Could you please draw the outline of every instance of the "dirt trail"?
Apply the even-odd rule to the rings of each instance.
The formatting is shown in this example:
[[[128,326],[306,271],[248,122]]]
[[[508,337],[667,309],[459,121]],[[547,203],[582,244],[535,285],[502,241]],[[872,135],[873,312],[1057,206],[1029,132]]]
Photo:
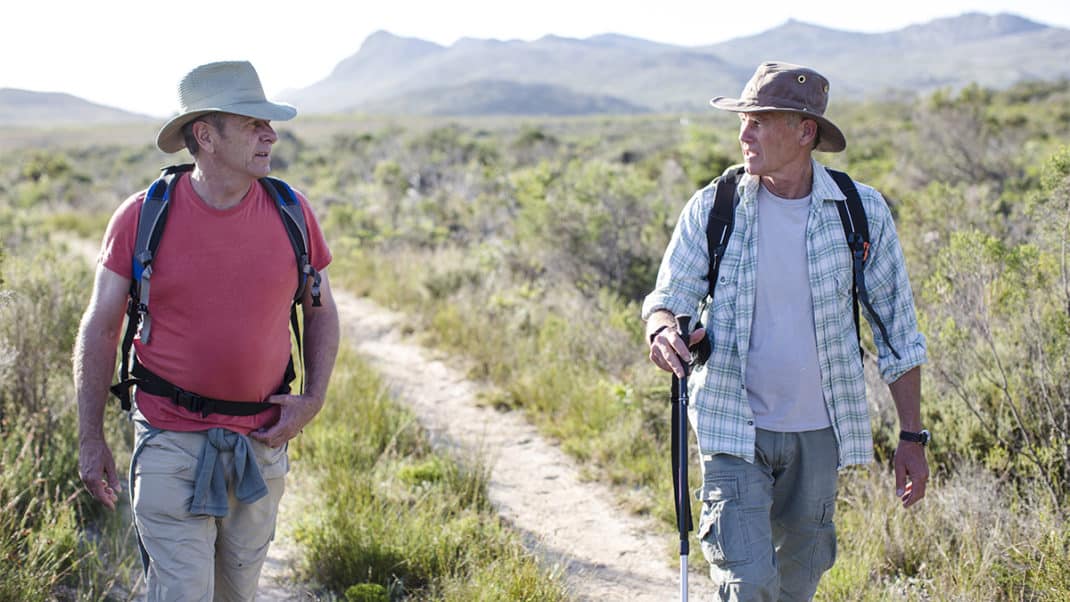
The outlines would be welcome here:
[[[564,574],[570,589],[578,600],[602,601],[659,602],[678,599],[679,581],[678,567],[667,561],[664,551],[677,538],[672,531],[633,516],[620,507],[612,490],[601,484],[580,481],[575,463],[556,447],[546,442],[519,412],[499,412],[477,404],[478,386],[416,343],[404,339],[399,330],[404,318],[366,300],[335,290],[344,339],[357,348],[381,374],[399,402],[410,407],[436,440],[478,453],[490,466],[489,496],[501,515],[523,534],[527,545]],[[690,590],[695,599],[710,599],[708,580],[702,575],[692,575]]]

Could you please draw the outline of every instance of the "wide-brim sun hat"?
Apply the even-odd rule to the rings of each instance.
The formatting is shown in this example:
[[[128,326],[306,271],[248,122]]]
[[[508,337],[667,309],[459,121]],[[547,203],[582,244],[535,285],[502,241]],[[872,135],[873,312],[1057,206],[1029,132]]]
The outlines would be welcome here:
[[[829,82],[825,77],[810,68],[783,62],[765,62],[759,66],[738,99],[718,96],[711,99],[710,104],[715,108],[738,113],[746,113],[764,111],[782,111],[800,114],[818,123],[820,135],[817,151],[838,152],[845,150],[846,140],[840,129],[824,116],[829,99]]]
[[[156,146],[166,154],[181,151],[186,146],[181,130],[186,124],[208,113],[223,112],[272,121],[284,121],[296,117],[297,109],[291,105],[267,99],[256,71],[248,61],[223,61],[198,66],[183,77],[178,88],[180,111],[161,128],[156,137]]]

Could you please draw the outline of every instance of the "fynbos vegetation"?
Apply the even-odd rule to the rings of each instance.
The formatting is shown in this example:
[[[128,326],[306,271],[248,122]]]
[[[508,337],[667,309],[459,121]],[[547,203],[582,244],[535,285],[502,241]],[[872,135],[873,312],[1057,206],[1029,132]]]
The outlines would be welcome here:
[[[309,195],[333,245],[332,283],[406,312],[426,342],[465,354],[475,376],[495,382],[499,393],[487,402],[521,410],[582,463],[591,478],[613,482],[632,509],[666,519],[666,563],[672,561],[667,382],[648,362],[637,311],[685,199],[739,156],[733,119],[705,115],[529,120],[298,121],[281,133],[276,172]],[[929,450],[935,479],[924,503],[906,513],[896,505],[889,467],[894,424],[875,411],[879,464],[844,474],[839,510],[840,559],[818,592],[822,600],[1062,600],[1070,596],[1068,505],[1070,494],[1070,197],[1070,92],[1064,84],[1026,84],[1003,93],[974,88],[934,95],[915,105],[843,104],[834,116],[850,139],[846,154],[821,158],[884,191],[895,213],[930,349],[922,411],[935,439]],[[107,521],[78,494],[73,412],[66,359],[90,274],[83,264],[64,257],[57,233],[98,239],[107,215],[125,195],[146,184],[166,159],[148,148],[144,146],[64,146],[6,151],[0,163],[0,233],[3,237],[0,313],[1,506],[0,551],[19,562],[3,563],[0,598],[96,597],[128,587],[133,551],[120,516]],[[425,599],[549,599],[561,595],[488,513],[480,464],[435,456],[409,418],[386,409],[378,388],[358,386],[356,359],[347,357],[328,408],[333,413],[295,447],[295,466],[323,485],[324,522],[300,527],[310,574],[338,595]],[[119,440],[129,431],[115,410],[109,436]],[[328,460],[337,456],[365,472],[341,471]],[[489,558],[469,545],[511,550]],[[365,416],[347,431],[339,422],[348,414]],[[418,505],[425,514],[394,520]]]

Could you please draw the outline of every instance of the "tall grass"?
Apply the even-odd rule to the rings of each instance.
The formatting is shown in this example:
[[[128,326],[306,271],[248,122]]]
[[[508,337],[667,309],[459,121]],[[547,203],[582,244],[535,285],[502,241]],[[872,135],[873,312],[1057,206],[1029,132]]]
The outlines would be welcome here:
[[[524,549],[519,537],[502,524],[487,499],[487,473],[478,460],[470,458],[462,462],[432,448],[414,416],[394,403],[372,371],[344,348],[333,376],[328,401],[320,415],[290,447],[304,487],[316,493],[294,532],[302,551],[302,573],[337,594],[376,591],[386,592],[390,599],[460,601],[481,600],[563,601],[566,597],[557,578],[538,566],[536,559]]]
[[[121,515],[108,516],[85,495],[78,477],[77,413],[73,401],[69,355],[91,277],[83,259],[65,254],[62,245],[53,241],[35,214],[14,215],[0,207],[0,229],[4,244],[0,306],[0,438],[0,559],[0,600],[99,600],[121,595],[135,564],[133,542]],[[110,412],[105,429],[121,463],[125,426],[118,411]]]
[[[832,601],[862,601],[934,600],[953,602],[1032,600],[1066,600],[1070,594],[1070,576],[1065,565],[1070,532],[1053,515],[1058,510],[1051,507],[1045,492],[1038,488],[1024,496],[982,468],[965,466],[958,472],[931,481],[925,500],[906,512],[892,493],[892,475],[877,467],[851,471],[843,481],[838,508],[839,560],[821,583],[817,599]]]

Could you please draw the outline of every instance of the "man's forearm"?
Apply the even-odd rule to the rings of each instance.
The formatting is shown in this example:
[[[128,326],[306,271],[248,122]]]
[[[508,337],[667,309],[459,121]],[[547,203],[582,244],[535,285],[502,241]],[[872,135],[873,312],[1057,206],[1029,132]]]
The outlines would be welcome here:
[[[921,391],[921,367],[914,367],[902,375],[899,379],[888,385],[897,410],[901,429],[912,432],[918,432],[923,428],[920,409]]]
[[[97,326],[92,318],[87,316],[80,326],[73,353],[73,375],[79,414],[79,440],[104,440],[103,417],[108,398],[108,392],[115,363],[115,336]]]
[[[340,332],[337,308],[331,299],[324,307],[306,310],[304,321],[305,331],[303,346],[305,377],[305,394],[323,401],[338,351]]]

